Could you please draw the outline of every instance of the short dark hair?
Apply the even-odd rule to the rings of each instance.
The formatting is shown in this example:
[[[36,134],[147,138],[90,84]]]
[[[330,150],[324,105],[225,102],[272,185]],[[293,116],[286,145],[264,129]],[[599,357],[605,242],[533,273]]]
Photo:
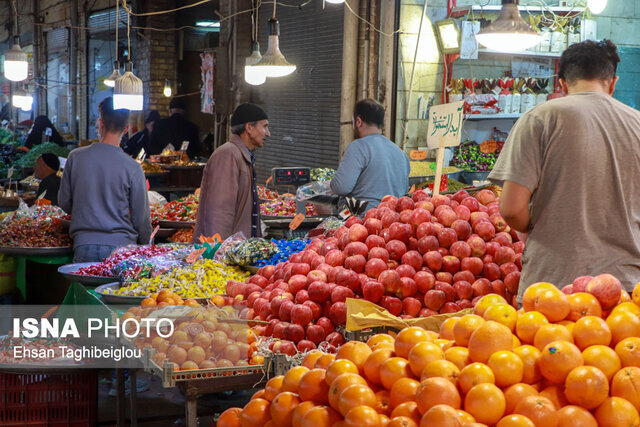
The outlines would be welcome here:
[[[100,102],[98,108],[101,120],[107,132],[114,133],[122,133],[126,128],[128,124],[130,115],[130,110],[122,109],[113,110],[113,101],[112,97],[108,97]]]
[[[246,131],[246,126],[247,124],[251,124],[252,126],[256,126],[257,122],[248,122],[246,123],[237,124],[232,126],[231,127],[231,133],[239,136]]]
[[[354,107],[354,118],[360,117],[362,121],[370,125],[374,125],[380,128],[383,126],[385,112],[384,107],[373,99],[364,99],[357,102]]]
[[[606,80],[612,80],[615,76],[620,58],[617,51],[617,46],[609,40],[604,40],[597,42],[589,40],[571,45],[564,52],[561,57],[559,62],[558,77],[570,84],[578,80],[593,80],[597,79]]]

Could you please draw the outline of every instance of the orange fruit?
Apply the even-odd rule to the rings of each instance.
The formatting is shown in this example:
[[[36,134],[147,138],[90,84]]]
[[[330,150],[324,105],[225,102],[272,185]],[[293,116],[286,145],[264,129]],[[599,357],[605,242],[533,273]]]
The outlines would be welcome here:
[[[396,356],[407,359],[410,351],[417,343],[427,341],[428,335],[426,330],[420,327],[407,327],[400,331],[396,337],[394,347]]]
[[[445,351],[450,348],[454,346],[455,342],[452,340],[439,339],[435,339],[433,342],[441,347],[442,350]]]
[[[502,350],[511,350],[513,345],[512,335],[510,329],[499,323],[492,321],[486,321],[475,330],[470,337],[468,346],[470,359],[475,362],[485,363],[494,352]]]
[[[413,346],[408,355],[408,359],[411,371],[416,377],[420,376],[426,366],[432,361],[445,359],[445,354],[439,346],[431,342],[423,341]]]
[[[390,393],[390,402],[391,408],[395,408],[402,403],[409,401],[414,401],[417,390],[421,383],[411,378],[401,378],[395,382],[391,388]]]
[[[548,290],[558,290],[553,284],[545,282],[539,282],[531,285],[524,291],[522,299],[522,306],[525,312],[532,311],[535,309],[535,300],[538,294]]]
[[[265,393],[264,398],[269,401],[273,401],[277,394],[281,392],[283,383],[284,377],[283,375],[279,375],[271,378],[267,382],[265,386]]]
[[[592,316],[585,316],[576,321],[572,333],[576,346],[582,350],[583,350],[592,345],[607,345],[611,342],[612,334],[605,320],[600,317]]]
[[[372,352],[368,345],[362,342],[356,341],[350,341],[340,346],[336,355],[336,360],[341,359],[347,359],[353,362],[357,366],[359,370],[362,370],[365,362],[368,357]]]
[[[517,320],[518,315],[516,309],[512,306],[508,304],[497,304],[491,306],[484,311],[483,318],[486,320],[490,320],[495,321],[504,325],[508,327],[512,331],[514,331]]]
[[[539,392],[539,396],[544,397],[548,399],[553,403],[556,408],[560,408],[569,404],[569,402],[566,398],[564,392],[564,385],[552,385],[548,386]]]
[[[522,343],[516,335],[512,335],[513,342],[512,344],[512,348],[514,348],[518,347],[522,345]]]
[[[472,333],[481,325],[486,321],[481,317],[473,314],[469,314],[461,317],[458,321],[454,326],[453,330],[455,345],[467,347],[469,339]]]
[[[265,393],[265,389],[260,389],[262,390],[259,390],[255,393],[252,395],[251,399],[262,398],[266,398],[264,397]]]
[[[298,426],[301,424],[301,420],[305,413],[310,409],[316,406],[313,402],[309,401],[303,401],[293,410],[292,415],[292,426]]]
[[[553,383],[558,384],[563,384],[567,376],[571,370],[583,364],[582,356],[580,351],[574,344],[564,341],[554,341],[546,346],[541,352],[539,360],[539,365],[542,376]]]
[[[597,299],[591,294],[584,292],[579,292],[567,296],[570,306],[570,312],[566,319],[573,321],[576,321],[581,318],[587,316],[591,316],[602,317],[602,309]]]
[[[321,357],[324,353],[318,350],[313,350],[306,354],[302,362],[302,366],[304,366],[308,368],[309,369],[314,369],[317,359]]]
[[[464,404],[465,410],[473,416],[477,422],[483,423],[488,425],[492,425],[498,422],[503,416],[505,412],[506,404],[505,396],[502,392],[496,385],[488,383],[482,383],[471,388],[465,397]]]
[[[447,349],[444,353],[444,358],[449,361],[453,363],[460,369],[462,369],[471,362],[469,358],[469,352],[467,348],[463,347],[456,347],[458,346]]]
[[[271,404],[268,400],[257,398],[259,399],[250,400],[243,409],[240,415],[241,427],[252,426],[264,425],[271,420],[270,406]]]
[[[535,334],[533,345],[541,351],[548,343],[555,341],[565,341],[573,343],[573,337],[570,331],[565,326],[557,324],[547,324],[541,326]]]
[[[530,419],[523,415],[517,414],[511,414],[513,415],[508,415],[502,418],[496,425],[496,427],[536,427],[534,423]]]
[[[519,356],[523,363],[523,375],[522,382],[529,384],[534,384],[540,381],[542,377],[537,361],[540,357],[540,352],[537,348],[530,345],[523,345],[512,350],[515,354]]]
[[[358,384],[354,384],[345,388],[340,395],[338,405],[339,412],[344,416],[353,408],[357,406],[362,405],[373,407],[376,406],[377,402],[374,392],[367,386]]]
[[[626,367],[616,373],[611,382],[611,396],[620,397],[627,400],[638,410],[640,410],[640,368],[636,367]]]
[[[354,363],[347,359],[338,359],[334,361],[327,367],[326,372],[325,380],[329,386],[332,381],[340,375],[346,373],[350,373],[359,374],[358,367]]]
[[[521,341],[527,344],[533,344],[534,338],[539,328],[544,325],[549,323],[548,319],[541,313],[534,311],[519,314],[517,319],[515,328],[516,334]]]
[[[584,365],[597,367],[603,372],[609,381],[612,379],[616,372],[617,372],[621,369],[622,365],[619,357],[615,351],[609,347],[601,345],[587,347],[582,353]]]
[[[441,377],[447,379],[453,383],[454,385],[457,384],[457,379],[460,373],[458,367],[451,362],[444,360],[437,360],[428,364],[423,371],[421,376],[421,380],[434,377]]]
[[[621,289],[621,294],[620,301],[618,301],[622,303],[627,302],[632,302],[631,296],[630,293],[623,289],[622,291]]]
[[[391,418],[389,422],[386,426],[387,427],[418,427],[418,422],[411,418],[403,416],[399,416],[397,417]]]
[[[380,333],[382,334],[376,334],[372,336],[368,339],[366,343],[369,347],[373,349],[373,347],[381,343],[387,343],[391,345],[392,346],[394,346],[394,338],[387,334],[386,334]]]
[[[421,419],[419,426],[422,427],[458,427],[462,425],[455,409],[445,404],[439,404],[434,406],[425,413]]]
[[[540,396],[528,396],[517,403],[513,413],[526,416],[528,418],[538,427],[555,427],[556,425],[555,415],[556,409],[553,403],[547,398]]]
[[[406,359],[398,357],[393,357],[382,363],[380,370],[380,380],[383,386],[388,390],[390,390],[392,386],[398,379],[406,377],[412,377],[408,361]]]
[[[332,354],[323,354],[323,355],[319,357],[316,361],[314,365],[314,368],[325,369],[336,359],[336,355]]]
[[[351,408],[344,418],[343,427],[379,427],[380,425],[379,417],[376,411],[372,407],[362,405]]]
[[[420,422],[421,415],[418,409],[418,404],[414,401],[409,401],[401,404],[394,408],[390,415],[392,420],[398,417],[405,417],[413,420],[416,424]]]
[[[471,363],[463,368],[458,376],[458,385],[463,394],[466,394],[473,386],[483,383],[488,383],[495,384],[495,376],[492,370],[486,365],[482,363]]]
[[[604,373],[595,367],[589,366],[579,366],[571,371],[568,375],[565,381],[565,396],[570,403],[577,405],[590,410],[595,408],[601,404],[609,395],[609,384]]]
[[[302,401],[312,401],[319,404],[328,404],[328,398],[329,386],[326,380],[326,374],[325,370],[319,369],[313,369],[306,372],[301,378],[298,385],[298,392],[299,396]]]
[[[640,337],[640,317],[629,310],[624,310],[614,313],[612,313],[607,317],[606,322],[612,334],[612,340],[611,344],[614,345],[626,338],[631,337]]]
[[[640,417],[637,410],[630,402],[623,398],[619,397],[610,397],[605,400],[596,410],[594,414],[599,426],[600,427],[609,427],[632,426],[637,427],[640,423]]]
[[[288,370],[284,376],[284,378],[281,391],[289,391],[294,393],[298,393],[298,387],[301,379],[306,373],[310,371],[309,369],[303,366],[295,366]]]
[[[503,388],[521,382],[523,378],[524,368],[524,364],[518,355],[510,351],[499,351],[492,354],[487,362],[487,366],[492,370],[495,376],[495,383],[498,387]]]
[[[460,409],[461,399],[457,389],[451,382],[443,378],[435,377],[422,381],[416,393],[415,400],[421,414],[425,414],[428,410],[437,405],[442,404],[447,405],[455,409]]]
[[[378,349],[371,353],[365,362],[363,368],[363,376],[371,383],[377,385],[382,385],[380,378],[380,370],[383,363],[392,358],[393,354],[393,350],[385,349]]]
[[[375,392],[376,400],[377,402],[374,408],[378,413],[386,415],[390,415],[392,407],[391,406],[391,393],[387,390],[382,390]]]
[[[461,317],[451,317],[444,320],[441,325],[439,330],[440,338],[450,340],[454,340],[453,329],[455,325],[460,318]]]
[[[497,294],[487,294],[479,299],[474,307],[474,314],[481,316],[483,316],[485,311],[490,307],[497,304],[507,304],[508,302],[501,296]]]
[[[292,424],[298,427],[328,427],[335,426],[341,419],[340,415],[336,411],[329,407],[325,406],[314,406],[306,411],[300,420],[300,424]]]
[[[347,373],[340,376],[334,380],[329,388],[328,399],[329,403],[331,407],[337,410],[339,409],[339,402],[340,394],[348,387],[355,384],[363,385],[367,386],[367,383],[361,376],[354,374]]]
[[[640,307],[634,303],[630,302],[622,302],[616,306],[611,310],[611,314],[618,313],[626,311],[630,312],[636,315],[640,316]]]
[[[568,405],[558,410],[555,414],[558,426],[567,427],[598,427],[598,424],[594,416],[587,410],[581,407],[573,405]]]
[[[300,400],[296,394],[289,392],[283,392],[278,394],[271,404],[270,407],[271,418],[274,423],[279,426],[284,426],[288,427],[292,425],[292,418],[293,410],[300,404]]]
[[[234,407],[226,410],[219,416],[217,422],[217,426],[222,427],[241,427],[240,415],[243,409]]]
[[[518,383],[510,386],[504,390],[505,402],[506,400],[505,414],[512,414],[514,410],[517,403],[526,397],[531,396],[537,396],[538,392],[531,386],[527,384],[523,383]]]
[[[457,413],[461,423],[466,426],[475,424],[475,420],[473,416],[467,412],[459,409],[455,411],[457,412]]]
[[[616,352],[620,358],[623,367],[631,366],[640,367],[640,337],[629,337],[620,341],[615,347]]]
[[[640,306],[640,283],[636,284],[631,295],[631,298],[634,303],[639,306]]]
[[[573,330],[575,323],[575,322],[568,320],[564,320],[556,323],[563,326],[565,326],[570,333],[573,334]]]

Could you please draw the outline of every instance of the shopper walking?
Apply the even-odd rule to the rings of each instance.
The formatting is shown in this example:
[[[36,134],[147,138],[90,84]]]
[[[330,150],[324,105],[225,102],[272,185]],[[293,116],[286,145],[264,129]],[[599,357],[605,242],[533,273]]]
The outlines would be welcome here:
[[[145,179],[142,169],[138,163],[127,155],[119,146],[123,134],[128,128],[129,110],[114,110],[112,98],[108,97],[99,104],[98,132],[100,142],[73,150],[68,158],[65,166],[58,198],[60,207],[71,215],[70,234],[74,241],[74,262],[85,262],[100,261],[109,256],[113,249],[130,244],[148,244],[151,232],[150,213]]]
[[[210,237],[217,233],[224,239],[237,232],[243,232],[246,237],[261,237],[259,222],[259,209],[256,182],[254,149],[263,147],[270,134],[267,114],[262,108],[254,104],[246,103],[236,107],[231,119],[231,138],[211,155],[204,170],[201,186],[200,201],[194,235],[194,242],[198,242],[200,236]]]
[[[330,184],[332,191],[340,196],[351,196],[357,199],[368,202],[367,209],[375,208],[385,195],[402,196],[408,191],[408,178],[410,170],[410,163],[404,152],[394,143],[381,134],[385,112],[384,107],[372,99],[362,99],[355,104],[353,116],[353,127],[356,138],[347,148],[341,161],[338,169]]]
[[[529,232],[522,259],[523,268],[518,296],[520,300],[525,289],[533,283],[540,281],[550,282],[560,287],[572,282],[577,276],[610,273],[620,280],[627,291],[631,291],[640,276],[640,185],[637,178],[638,160],[640,156],[640,112],[612,98],[618,79],[616,72],[620,59],[615,45],[610,41],[586,41],[569,46],[560,59],[558,77],[566,97],[548,101],[532,109],[517,121],[489,177],[491,181],[503,187],[500,203],[500,212],[510,226],[518,231]]]

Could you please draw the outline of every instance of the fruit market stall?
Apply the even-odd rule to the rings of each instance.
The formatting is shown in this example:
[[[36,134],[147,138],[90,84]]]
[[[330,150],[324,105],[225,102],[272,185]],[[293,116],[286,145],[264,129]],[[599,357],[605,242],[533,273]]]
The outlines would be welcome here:
[[[161,178],[161,182],[156,183],[155,180],[151,190],[156,191],[168,197],[170,193],[182,194],[186,193],[190,193],[200,186],[205,163],[194,162],[189,159],[184,150],[180,151],[169,150],[167,149],[160,154],[150,156],[148,162],[154,166],[154,172]],[[165,173],[161,175],[157,167],[161,168]]]

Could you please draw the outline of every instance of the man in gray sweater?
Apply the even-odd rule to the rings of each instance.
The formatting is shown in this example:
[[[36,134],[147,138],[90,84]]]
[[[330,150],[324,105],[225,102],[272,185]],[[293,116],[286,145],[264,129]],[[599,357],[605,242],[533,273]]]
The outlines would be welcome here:
[[[383,106],[371,99],[362,99],[355,104],[353,116],[353,126],[356,139],[347,148],[337,171],[330,184],[331,189],[339,196],[349,196],[368,202],[367,210],[376,207],[385,195],[402,196],[408,191],[408,178],[410,170],[410,163],[404,152],[394,143],[381,134],[385,111]]]
[[[99,104],[98,130],[100,141],[89,146],[76,149],[70,153],[65,166],[58,198],[59,206],[71,216],[70,234],[74,241],[74,262],[89,262],[102,261],[116,248],[130,244],[148,244],[151,232],[150,213],[145,178],[141,166],[123,151],[119,146],[123,133],[128,129],[129,110],[114,110],[112,98],[108,97]]]

